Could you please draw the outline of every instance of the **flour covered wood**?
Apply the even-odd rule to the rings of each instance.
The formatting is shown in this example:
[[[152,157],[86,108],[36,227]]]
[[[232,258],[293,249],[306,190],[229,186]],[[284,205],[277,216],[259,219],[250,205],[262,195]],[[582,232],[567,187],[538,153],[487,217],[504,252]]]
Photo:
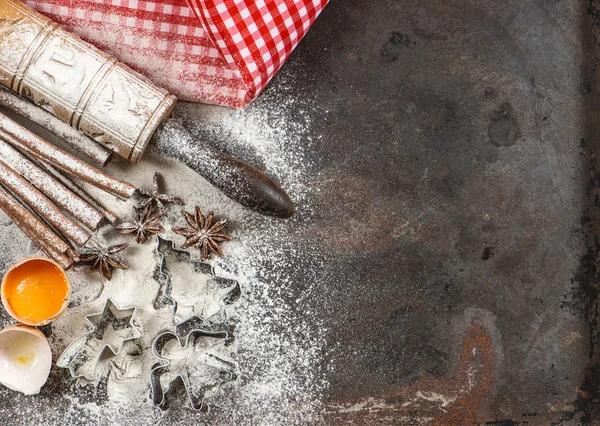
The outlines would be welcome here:
[[[17,0],[6,0],[0,3],[0,83],[25,96],[98,142],[112,149],[120,155],[134,162],[139,161],[158,124],[171,113],[176,100],[165,91],[153,85],[150,81],[74,35],[64,30],[57,24]]]

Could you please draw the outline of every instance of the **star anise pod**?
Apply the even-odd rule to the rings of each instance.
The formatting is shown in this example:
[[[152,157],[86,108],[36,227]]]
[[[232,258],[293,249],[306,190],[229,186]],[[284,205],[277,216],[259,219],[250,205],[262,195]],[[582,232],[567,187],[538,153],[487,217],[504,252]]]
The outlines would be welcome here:
[[[158,172],[154,174],[153,186],[153,190],[151,192],[142,189],[138,189],[138,193],[143,197],[143,199],[138,207],[143,208],[149,205],[156,205],[161,215],[167,217],[168,214],[164,205],[166,203],[171,203],[181,205],[183,205],[183,201],[179,198],[165,193],[164,194],[159,192],[159,178],[160,174]]]
[[[143,244],[150,235],[164,232],[165,230],[163,226],[160,222],[162,215],[160,214],[153,214],[152,210],[153,210],[151,202],[142,210],[137,210],[135,220],[131,222],[125,222],[115,227],[120,233],[125,234],[136,233],[136,240],[138,244]]]
[[[202,213],[199,207],[195,207],[195,214],[193,215],[183,210],[181,212],[189,226],[172,229],[177,234],[182,235],[187,237],[186,241],[180,248],[185,249],[192,246],[201,251],[201,260],[206,261],[212,252],[218,255],[223,255],[222,251],[219,246],[219,242],[228,241],[232,239],[230,235],[219,232],[227,225],[227,219],[220,219],[214,223],[214,215],[212,211],[205,217]]]
[[[112,245],[105,249],[93,249],[80,255],[80,263],[91,263],[91,270],[99,270],[106,279],[110,281],[112,277],[113,268],[122,269],[128,269],[128,263],[117,254],[127,248],[128,244],[124,243]]]

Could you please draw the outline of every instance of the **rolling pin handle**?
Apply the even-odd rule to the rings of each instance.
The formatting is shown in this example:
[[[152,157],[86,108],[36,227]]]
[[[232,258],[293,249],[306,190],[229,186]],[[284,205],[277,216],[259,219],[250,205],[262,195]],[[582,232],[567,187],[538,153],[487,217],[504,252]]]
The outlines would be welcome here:
[[[213,147],[194,137],[185,129],[179,120],[172,118],[163,122],[158,128],[153,140],[152,145],[160,154],[177,159],[202,176],[226,195],[246,207],[262,214],[283,218],[288,218],[294,215],[295,211],[294,204],[286,192],[272,179],[262,171]]]

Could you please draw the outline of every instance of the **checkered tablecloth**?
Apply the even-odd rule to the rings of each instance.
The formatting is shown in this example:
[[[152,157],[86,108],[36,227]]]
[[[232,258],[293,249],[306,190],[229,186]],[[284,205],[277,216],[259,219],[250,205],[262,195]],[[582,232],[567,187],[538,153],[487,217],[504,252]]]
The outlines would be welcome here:
[[[124,0],[26,0],[27,4],[73,31],[87,41],[107,51],[182,99],[238,107],[246,105],[258,96],[294,49],[329,0],[166,0],[160,1]]]

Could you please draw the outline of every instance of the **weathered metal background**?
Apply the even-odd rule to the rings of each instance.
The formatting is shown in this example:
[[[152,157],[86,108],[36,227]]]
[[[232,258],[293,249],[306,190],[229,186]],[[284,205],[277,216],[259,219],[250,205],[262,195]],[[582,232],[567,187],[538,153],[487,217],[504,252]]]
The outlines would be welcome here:
[[[600,4],[586,0],[438,0],[346,0],[331,3],[269,90],[275,101],[293,97],[311,116],[311,132],[321,139],[307,151],[315,178],[311,201],[315,213],[291,236],[299,241],[314,240],[314,246],[305,249],[307,261],[316,252],[328,259],[327,283],[313,303],[332,333],[326,356],[333,366],[326,403],[326,424],[386,425],[553,424],[598,424],[600,372],[597,368],[597,228],[594,210],[600,199],[600,178],[592,172],[600,132],[597,76]],[[299,290],[304,279],[300,270],[297,275]],[[237,152],[253,162],[252,154]]]
[[[323,137],[310,154],[315,161],[315,214],[305,226],[302,237],[318,236],[317,248],[336,265],[316,304],[331,329],[328,355],[333,362],[326,420],[328,424],[561,424],[599,423],[596,307],[597,225],[594,216],[599,180],[589,169],[598,141],[597,37],[600,8],[587,0],[441,0],[348,0],[331,3],[287,66],[297,63],[294,90],[317,98],[319,109],[313,118],[314,133]]]
[[[438,425],[597,424],[600,420],[597,305],[597,206],[600,202],[600,178],[594,171],[594,152],[600,145],[600,110],[597,81],[600,5],[590,0],[349,0],[332,2],[253,109],[267,102],[295,105],[311,121],[312,144],[305,151],[311,183],[309,198],[312,213],[289,223],[286,237],[296,241],[302,253],[294,279],[298,295],[315,276],[303,274],[302,262],[324,259],[321,294],[312,300],[317,323],[327,324],[329,336],[324,351],[330,385],[324,401],[324,423],[332,425]],[[192,120],[214,107],[181,105],[178,112]],[[243,147],[228,144],[225,149],[256,164],[261,160]]]

